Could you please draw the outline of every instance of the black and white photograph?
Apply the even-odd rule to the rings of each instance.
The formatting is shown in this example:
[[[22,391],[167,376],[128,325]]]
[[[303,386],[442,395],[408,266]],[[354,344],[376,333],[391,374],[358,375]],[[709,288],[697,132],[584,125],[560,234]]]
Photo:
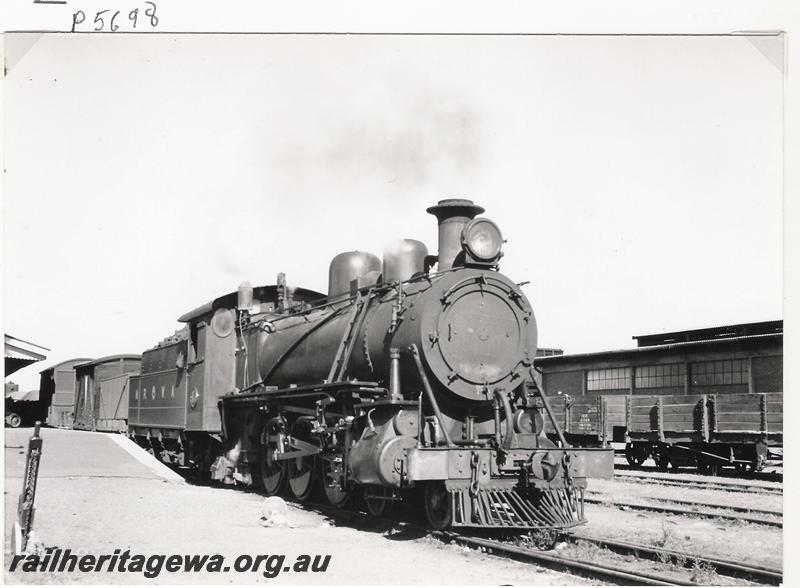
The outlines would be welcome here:
[[[164,2],[99,3],[68,1],[35,7],[61,19],[56,30],[6,30],[3,37],[3,329],[5,337],[4,582],[11,584],[561,585],[759,586],[784,584],[784,419],[784,354],[788,43],[791,35],[779,27],[684,33],[538,32],[531,23],[512,30],[312,28],[192,32]]]

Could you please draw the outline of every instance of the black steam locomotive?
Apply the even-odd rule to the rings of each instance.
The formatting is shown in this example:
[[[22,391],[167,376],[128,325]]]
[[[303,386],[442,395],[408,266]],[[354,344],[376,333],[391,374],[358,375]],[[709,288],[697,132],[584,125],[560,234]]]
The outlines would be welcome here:
[[[428,209],[439,221],[439,256],[429,256],[423,243],[406,239],[386,250],[383,260],[364,252],[338,254],[331,263],[328,295],[287,286],[282,273],[276,285],[252,288],[247,284],[180,317],[186,327],[143,355],[141,374],[131,379],[128,433],[162,458],[222,482],[261,486],[268,496],[287,490],[300,501],[309,500],[320,486],[331,505],[342,506],[358,494],[370,513],[380,517],[399,501],[422,500],[430,525],[438,530],[452,526],[534,529],[565,529],[584,522],[583,495],[588,476],[611,476],[612,458],[610,451],[570,448],[563,438],[556,445],[545,436],[543,418],[553,419],[549,406],[531,370],[537,347],[537,328],[532,308],[519,286],[497,271],[503,240],[496,224],[477,215],[485,210],[468,200],[450,199]]]

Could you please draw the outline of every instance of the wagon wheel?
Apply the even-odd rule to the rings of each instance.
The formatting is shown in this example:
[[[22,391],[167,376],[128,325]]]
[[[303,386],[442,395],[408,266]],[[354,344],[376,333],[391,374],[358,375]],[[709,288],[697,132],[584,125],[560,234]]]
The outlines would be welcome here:
[[[7,420],[8,425],[13,428],[17,428],[21,425],[22,421],[21,417],[17,413],[12,413],[8,415]]]
[[[735,462],[735,467],[738,472],[744,474],[752,474],[756,472],[757,467],[755,463],[751,462]]]
[[[427,483],[425,494],[425,509],[428,521],[432,528],[439,530],[447,530],[452,524],[452,502],[450,494],[444,484],[440,482]]]
[[[316,455],[307,455],[290,459],[289,458],[287,467],[289,488],[296,499],[301,502],[305,502],[312,498],[315,488],[315,483],[317,479]],[[308,442],[312,442],[311,431],[311,425],[307,420],[301,419],[296,422],[292,431],[293,435],[298,439]]]
[[[661,471],[667,471],[669,464],[669,458],[666,450],[659,450],[654,455],[654,460],[657,468]]]
[[[643,447],[637,444],[631,443],[627,443],[625,449],[625,456],[627,461],[630,466],[641,466],[648,457],[647,450]]]
[[[377,518],[388,516],[394,510],[395,502],[393,499],[393,494],[391,489],[379,486],[368,486],[364,491],[365,503],[368,513]]]
[[[338,508],[344,507],[350,499],[350,493],[342,486],[343,480],[343,468],[341,460],[337,462],[325,460],[321,460],[321,465],[322,483],[326,498],[330,504]]]

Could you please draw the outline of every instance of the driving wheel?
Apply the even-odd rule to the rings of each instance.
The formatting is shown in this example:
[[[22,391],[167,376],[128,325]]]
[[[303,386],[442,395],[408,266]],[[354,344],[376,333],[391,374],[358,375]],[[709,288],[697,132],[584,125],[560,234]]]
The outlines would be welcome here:
[[[317,478],[316,471],[316,455],[306,455],[287,460],[287,466],[288,482],[291,492],[296,499],[301,502],[308,501],[313,496],[315,484]],[[301,419],[296,422],[292,430],[293,436],[300,440],[308,442],[312,442],[311,433],[311,425],[307,420]]]
[[[268,496],[273,496],[279,494],[284,488],[287,476],[285,462],[270,459],[268,453],[273,450],[267,445],[262,447],[261,472],[261,476],[264,493]]]

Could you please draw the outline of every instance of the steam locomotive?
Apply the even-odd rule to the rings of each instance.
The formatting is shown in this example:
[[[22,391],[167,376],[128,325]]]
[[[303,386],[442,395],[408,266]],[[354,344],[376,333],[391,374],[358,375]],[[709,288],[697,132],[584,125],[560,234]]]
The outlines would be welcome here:
[[[330,264],[328,296],[300,287],[290,288],[281,273],[275,286],[252,287],[248,284],[181,316],[184,328],[143,354],[140,375],[130,378],[128,434],[166,461],[225,483],[261,487],[268,496],[288,490],[300,502],[310,500],[320,488],[331,505],[341,507],[357,496],[371,514],[381,517],[400,501],[422,501],[431,528],[494,527],[525,529],[565,529],[585,522],[583,497],[587,477],[611,476],[613,455],[607,450],[572,448],[566,443],[531,369],[538,343],[534,312],[519,286],[497,271],[503,242],[499,228],[470,200],[446,199],[426,210],[438,219],[438,256],[431,256],[422,242],[404,239],[387,248],[382,259],[365,252],[341,253]],[[560,437],[555,444],[544,434],[544,418],[549,418]]]

